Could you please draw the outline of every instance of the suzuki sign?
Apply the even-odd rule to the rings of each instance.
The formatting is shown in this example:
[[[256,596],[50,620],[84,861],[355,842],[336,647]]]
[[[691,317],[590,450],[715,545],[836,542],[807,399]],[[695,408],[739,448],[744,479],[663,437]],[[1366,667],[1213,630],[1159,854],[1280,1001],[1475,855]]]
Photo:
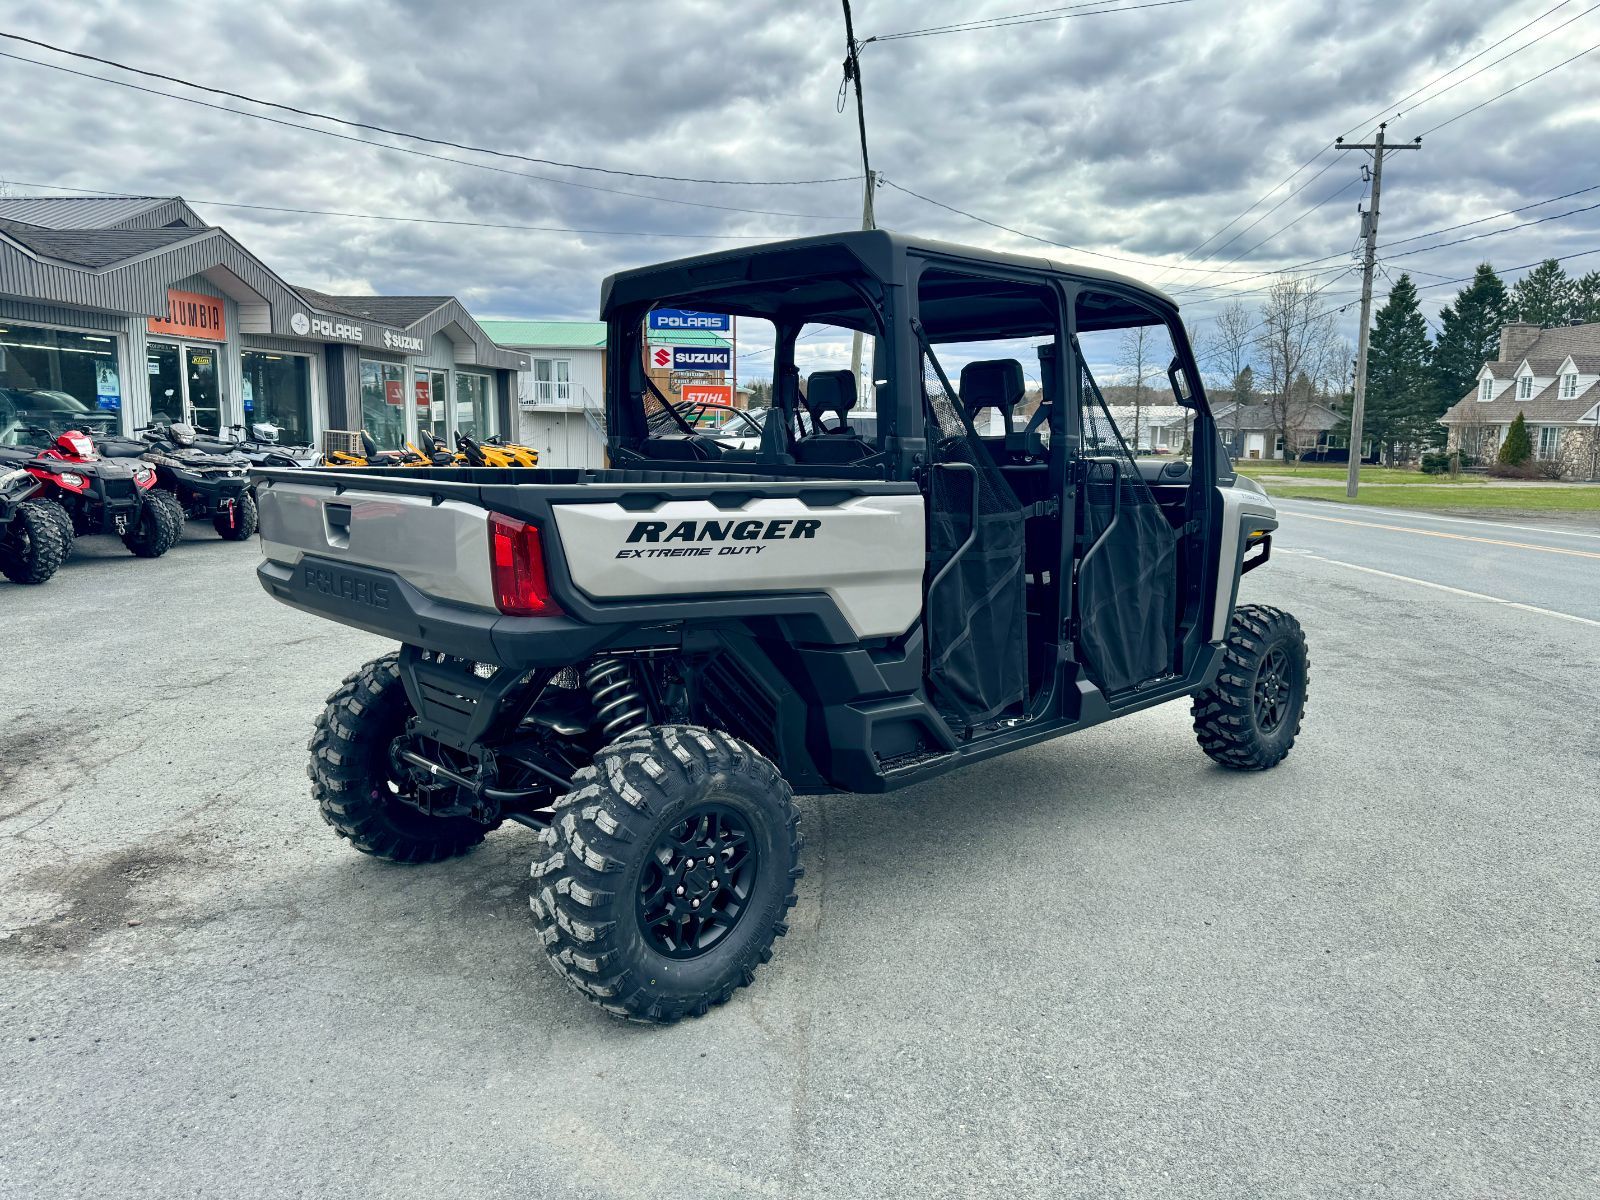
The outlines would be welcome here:
[[[648,350],[648,363],[651,370],[725,372],[730,370],[732,365],[732,351],[730,347],[674,346],[653,345]]]

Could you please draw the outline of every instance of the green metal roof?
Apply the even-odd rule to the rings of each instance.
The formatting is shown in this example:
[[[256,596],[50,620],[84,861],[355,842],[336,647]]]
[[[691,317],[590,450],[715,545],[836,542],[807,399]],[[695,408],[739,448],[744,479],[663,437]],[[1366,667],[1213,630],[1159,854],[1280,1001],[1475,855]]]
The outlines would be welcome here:
[[[535,348],[605,348],[607,327],[604,322],[509,320],[481,319],[478,323],[494,342],[504,347]],[[699,330],[654,332],[649,335],[651,341],[665,344],[682,345],[726,346],[730,344],[726,338],[714,332]]]
[[[579,321],[486,320],[480,320],[479,324],[492,340],[502,346],[553,348],[603,348],[606,343],[607,326],[604,322]]]

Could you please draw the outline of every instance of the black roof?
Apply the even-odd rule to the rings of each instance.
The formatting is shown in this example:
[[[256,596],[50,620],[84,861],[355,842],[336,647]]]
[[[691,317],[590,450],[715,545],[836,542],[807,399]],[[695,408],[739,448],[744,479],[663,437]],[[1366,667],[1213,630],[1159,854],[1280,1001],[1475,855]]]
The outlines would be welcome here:
[[[402,328],[406,328],[451,300],[451,296],[334,295],[308,288],[296,286],[296,291],[320,308],[350,316]]]
[[[748,300],[750,315],[768,315],[787,304],[805,306],[824,299],[823,293],[839,289],[807,285],[829,275],[865,274],[889,283],[901,276],[902,261],[908,253],[920,252],[976,266],[990,265],[1108,284],[1173,311],[1178,306],[1164,293],[1129,277],[1097,268],[1063,263],[1047,257],[996,251],[881,230],[867,230],[818,235],[704,254],[616,273],[602,283],[602,316],[627,305],[681,298],[690,302],[698,291],[726,297],[733,292]],[[840,310],[855,308],[857,302],[846,302]]]
[[[146,229],[98,229],[56,230],[0,217],[0,231],[37,254],[61,262],[93,269],[103,268],[169,245],[205,234],[210,230],[185,227]]]

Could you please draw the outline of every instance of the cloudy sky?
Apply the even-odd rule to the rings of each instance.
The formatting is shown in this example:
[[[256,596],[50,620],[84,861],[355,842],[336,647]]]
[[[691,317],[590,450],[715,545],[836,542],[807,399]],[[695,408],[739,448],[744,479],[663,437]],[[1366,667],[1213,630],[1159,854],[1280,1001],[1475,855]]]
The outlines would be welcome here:
[[[1467,222],[1600,184],[1600,51],[1556,66],[1600,42],[1600,14],[1582,0],[1486,5],[1457,0],[1181,0],[1130,11],[879,41],[862,53],[873,165],[887,180],[876,209],[882,226],[1002,249],[1045,249],[1040,243],[930,204],[897,188],[1079,250],[1051,252],[1153,281],[1178,294],[1196,328],[1233,292],[1257,304],[1264,272],[1313,259],[1337,304],[1356,298],[1347,256],[1357,237],[1363,155],[1324,149],[1341,132],[1362,141],[1385,116],[1397,141],[1427,133],[1421,152],[1394,155],[1385,173],[1382,243]],[[49,1],[0,9],[0,30],[264,99],[441,139],[613,171],[726,180],[809,180],[860,173],[853,108],[836,112],[843,44],[842,13],[830,0],[738,5],[699,0],[453,3],[280,0],[270,5],[166,0]],[[860,182],[749,186],[640,178],[468,153],[268,110],[0,38],[0,52],[340,133],[344,140],[0,57],[0,180],[12,195],[62,188],[187,197],[291,281],[337,290],[458,294],[479,316],[593,318],[602,275],[617,268],[747,242],[857,225]],[[1502,268],[1600,248],[1600,209],[1436,250],[1427,247],[1600,203],[1600,190],[1392,248],[1388,273],[1410,270],[1421,286],[1456,278],[1484,259]],[[855,0],[858,38],[1020,13],[1028,4]],[[541,232],[261,211],[223,202],[448,221],[616,232]],[[1435,126],[1552,67],[1551,74],[1436,130]],[[1430,317],[1457,290],[1452,284],[1423,291]],[[1310,165],[1234,224],[1227,223],[1310,159]],[[1567,264],[1574,274],[1600,267],[1600,253]]]

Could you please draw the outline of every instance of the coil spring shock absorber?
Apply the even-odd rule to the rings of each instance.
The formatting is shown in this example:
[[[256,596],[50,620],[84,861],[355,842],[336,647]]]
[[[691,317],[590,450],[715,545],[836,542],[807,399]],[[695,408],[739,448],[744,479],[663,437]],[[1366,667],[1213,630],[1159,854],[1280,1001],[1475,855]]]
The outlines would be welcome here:
[[[592,660],[584,670],[584,684],[595,707],[604,737],[608,743],[645,728],[649,723],[648,706],[628,663],[616,657],[601,657]]]

